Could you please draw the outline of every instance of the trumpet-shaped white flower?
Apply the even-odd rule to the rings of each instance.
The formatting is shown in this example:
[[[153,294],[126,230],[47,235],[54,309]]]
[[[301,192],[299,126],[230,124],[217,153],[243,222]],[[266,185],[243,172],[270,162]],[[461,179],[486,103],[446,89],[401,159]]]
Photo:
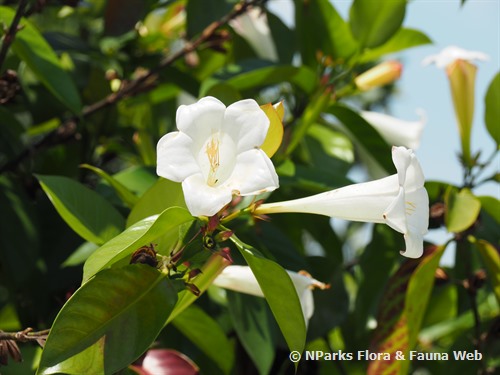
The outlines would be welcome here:
[[[176,120],[178,131],[169,133],[160,139],[157,146],[157,174],[176,182],[181,182],[187,207],[193,216],[211,216],[215,214],[231,201],[233,195],[256,195],[260,193],[275,190],[278,186],[278,178],[273,165],[268,156],[259,148],[265,140],[269,125],[269,119],[254,100],[249,99],[237,102],[227,107],[214,97],[204,97],[194,104],[180,106],[177,111]]]
[[[421,257],[423,250],[423,236],[428,230],[429,201],[427,192],[424,187],[424,176],[419,163],[412,150],[401,147],[392,147],[392,158],[397,170],[397,174],[369,182],[351,185],[331,191],[300,199],[282,202],[263,204],[254,210],[254,214],[264,214],[290,212],[312,213],[354,221],[384,223],[404,235],[407,250],[401,254],[411,258]]]
[[[475,95],[475,80],[477,67],[472,63],[476,60],[484,61],[490,59],[487,55],[481,52],[473,51],[467,51],[454,46],[450,46],[442,50],[438,55],[430,56],[423,60],[423,65],[434,63],[440,68],[445,68],[449,81],[458,128],[461,140],[462,152],[462,158],[467,165],[473,165],[470,147],[471,139],[471,133],[473,122]]]
[[[213,282],[214,285],[227,289],[260,297],[265,297],[250,267],[246,266],[231,265],[225,268]],[[302,310],[306,324],[312,316],[314,312],[314,302],[312,290],[316,288],[321,289],[328,289],[330,286],[320,282],[305,274],[286,270],[291,279],[297,292],[301,304]]]
[[[464,60],[470,62],[472,62],[476,60],[481,61],[487,61],[489,58],[489,56],[481,52],[475,51],[470,51],[454,46],[448,46],[442,50],[439,54],[429,56],[425,58],[422,62],[423,65],[427,65],[435,63],[438,68],[445,68],[450,64],[457,60]]]
[[[421,137],[426,121],[423,111],[420,115],[420,120],[416,121],[404,121],[388,115],[376,112],[362,111],[361,116],[375,128],[388,144],[399,146],[403,146],[416,150],[419,146]]]
[[[230,24],[236,32],[248,42],[257,54],[259,57],[273,61],[278,61],[278,56],[275,44],[272,38],[268,23],[266,14],[257,8],[252,8],[245,13],[231,21]]]

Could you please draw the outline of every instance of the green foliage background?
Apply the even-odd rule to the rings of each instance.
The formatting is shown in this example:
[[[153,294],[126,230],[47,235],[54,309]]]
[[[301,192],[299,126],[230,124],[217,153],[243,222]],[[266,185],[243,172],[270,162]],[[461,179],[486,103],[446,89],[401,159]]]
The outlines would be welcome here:
[[[197,0],[139,0],[35,1],[4,1],[0,8],[2,48],[0,74],[0,330],[11,332],[31,327],[37,331],[53,327],[44,351],[28,343],[18,343],[25,362],[19,364],[10,359],[1,374],[51,373],[86,374],[137,373],[130,365],[151,347],[173,349],[188,356],[204,374],[358,374],[413,373],[422,368],[432,373],[491,373],[499,367],[500,237],[500,197],[476,196],[473,189],[488,180],[498,181],[498,174],[481,180],[478,175],[497,156],[463,162],[464,184],[458,187],[434,180],[426,183],[431,205],[430,230],[444,227],[455,236],[446,244],[427,244],[423,258],[408,261],[398,254],[405,244],[401,235],[382,225],[373,225],[368,245],[348,250],[346,244],[363,230],[363,224],[351,223],[344,234],[334,232],[328,218],[309,215],[280,215],[267,222],[244,217],[224,224],[236,233],[228,243],[234,263],[250,265],[267,299],[226,292],[209,285],[228,260],[204,247],[201,237],[189,241],[204,223],[187,212],[179,184],[156,177],[156,142],[164,134],[175,129],[175,108],[188,97],[216,96],[227,105],[243,98],[254,98],[260,104],[285,102],[285,134],[282,146],[272,158],[280,178],[280,189],[266,197],[269,201],[288,200],[349,185],[348,171],[361,165],[370,172],[395,173],[390,156],[391,146],[358,114],[361,109],[383,109],[392,98],[394,83],[364,93],[355,88],[354,78],[392,53],[432,42],[423,31],[404,28],[406,1],[353,0],[348,21],[342,18],[328,0],[294,1],[296,29],[291,29],[265,8],[265,1]],[[356,352],[365,350],[391,352],[450,353],[454,350],[481,351],[481,361],[303,361],[296,365],[287,358],[290,351]],[[276,61],[263,58],[227,22],[246,10],[250,3],[265,12],[278,57]],[[145,265],[129,264],[133,252],[152,243],[163,257],[187,244],[186,261],[204,272],[191,282],[180,270],[177,278]],[[315,278],[332,285],[328,291],[314,291],[315,314],[305,328],[297,295],[284,269],[309,271]],[[485,125],[498,147],[500,80],[495,76],[486,94]],[[452,241],[458,249],[453,267],[439,267],[440,257]],[[192,282],[202,294],[199,298],[186,289]],[[19,21],[20,29],[14,32],[8,28]]]

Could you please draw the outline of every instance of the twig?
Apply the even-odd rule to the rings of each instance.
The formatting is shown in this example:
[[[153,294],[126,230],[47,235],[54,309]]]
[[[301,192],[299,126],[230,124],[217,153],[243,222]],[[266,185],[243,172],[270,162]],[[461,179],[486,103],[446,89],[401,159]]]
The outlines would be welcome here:
[[[0,341],[9,340],[19,342],[28,342],[35,341],[40,344],[41,341],[45,341],[49,333],[49,329],[45,330],[39,331],[34,332],[32,328],[27,328],[23,330],[16,332],[5,332],[0,330]]]
[[[218,29],[233,19],[246,12],[249,7],[263,4],[268,0],[244,0],[236,5],[233,10],[219,20],[212,23],[205,28],[199,36],[188,41],[182,49],[164,58],[158,65],[139,77],[131,81],[126,83],[116,92],[109,95],[103,99],[85,107],[79,117],[75,116],[63,122],[59,127],[25,149],[16,157],[5,164],[0,169],[0,173],[14,169],[27,157],[46,147],[59,144],[75,136],[77,129],[76,125],[79,121],[104,108],[111,106],[126,97],[134,96],[140,93],[151,90],[154,86],[148,83],[155,78],[161,70],[169,66],[177,60],[195,51],[204,43],[210,40]],[[65,136],[61,138],[57,134],[62,134]]]
[[[2,45],[0,51],[0,71],[7,54],[8,50],[10,46],[14,40],[16,34],[19,30],[18,26],[21,19],[24,13],[25,8],[28,0],[20,0],[17,10],[10,26],[8,30],[3,39]]]

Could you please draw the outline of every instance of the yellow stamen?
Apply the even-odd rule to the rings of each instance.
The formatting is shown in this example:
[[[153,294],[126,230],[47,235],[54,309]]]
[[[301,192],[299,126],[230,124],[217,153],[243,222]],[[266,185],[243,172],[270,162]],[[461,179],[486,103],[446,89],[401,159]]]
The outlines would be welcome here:
[[[416,205],[412,202],[407,201],[406,204],[406,208],[405,210],[407,215],[409,215],[414,214],[412,213],[416,211]]]
[[[210,141],[206,147],[206,153],[210,164],[210,168],[208,176],[207,183],[209,186],[213,186],[219,181],[216,177],[216,173],[218,168],[220,164],[219,155],[219,141],[216,137],[212,137]]]

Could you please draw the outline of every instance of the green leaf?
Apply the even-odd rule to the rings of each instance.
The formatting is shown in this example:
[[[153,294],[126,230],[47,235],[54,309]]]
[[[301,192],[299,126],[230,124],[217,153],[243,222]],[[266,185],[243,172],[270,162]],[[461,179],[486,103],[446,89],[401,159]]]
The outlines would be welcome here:
[[[322,147],[324,153],[332,157],[345,161],[347,163],[354,163],[354,152],[352,143],[345,135],[326,126],[322,126],[318,124],[313,124],[308,130],[307,135],[316,140]]]
[[[275,357],[275,347],[273,331],[275,324],[271,319],[268,307],[262,298],[257,297],[235,292],[227,291],[228,307],[231,319],[239,339],[261,375],[269,374]]]
[[[136,223],[109,241],[94,252],[87,260],[84,266],[83,275],[83,282],[85,282],[99,271],[116,263],[124,259],[129,256],[140,247],[153,242],[158,238],[172,231],[178,230],[180,225],[192,222],[195,220],[186,209],[178,207],[172,207],[157,215],[151,216]]]
[[[130,213],[127,219],[127,227],[147,217],[161,213],[164,210],[170,207],[176,206],[186,208],[181,184],[160,177],[152,187],[148,189],[136,204]]]
[[[303,63],[309,66],[316,66],[318,62],[317,51],[321,51],[326,55],[336,61],[339,59],[346,59],[353,55],[357,48],[357,44],[352,35],[348,25],[341,17],[333,6],[329,0],[318,0],[306,2],[295,0],[295,16],[297,28],[297,32]]]
[[[408,335],[407,318],[404,313],[405,303],[405,294],[411,276],[418,264],[416,260],[408,260],[401,265],[388,281],[381,299],[378,305],[378,309],[376,317],[377,327],[373,333],[370,347],[372,351],[377,351],[389,353],[395,353],[399,350],[403,350],[408,349]],[[392,355],[390,361],[370,361],[367,373],[369,375],[394,373],[395,374],[401,374],[401,361],[396,361]],[[365,331],[361,327],[361,332]]]
[[[377,131],[365,120],[357,113],[344,105],[336,104],[328,108],[328,112],[334,115],[343,125],[342,129],[348,137],[372,159],[387,173],[389,173],[394,170],[391,148],[383,139]]]
[[[461,232],[468,228],[477,220],[481,207],[481,201],[471,193],[471,191],[467,189],[463,189],[457,193],[454,189],[448,189],[448,190],[445,196],[445,206],[446,204],[445,221],[447,230],[454,233]]]
[[[401,350],[407,359],[408,351],[415,347],[422,322],[434,284],[434,275],[446,246],[429,248],[423,258],[407,261],[401,265],[394,275],[390,278],[379,306],[377,317],[378,324],[374,333],[370,350],[374,352],[383,352],[392,354],[390,361],[380,360],[370,361],[367,374],[407,373],[407,367],[410,361],[399,361],[395,359],[395,353]]]
[[[176,289],[162,273],[147,265],[135,264],[123,268],[106,270],[100,273],[77,290],[60,311],[52,327],[42,354],[38,374],[53,374],[55,365],[56,372],[64,371],[58,364],[80,353],[104,337],[104,341],[97,344],[100,348],[97,354],[103,357],[103,367],[99,373],[113,373],[127,366],[143,353],[156,338],[173,308],[177,299]]]
[[[99,374],[103,373],[104,365],[104,347],[105,337],[102,337],[93,344],[77,354],[64,360],[52,367],[43,369],[40,366],[36,375],[41,374],[45,375],[52,374],[67,374],[71,375],[92,374]]]
[[[457,309],[458,299],[457,286],[452,284],[448,284],[446,285],[439,285],[435,287],[429,301],[429,304],[423,320],[422,327],[427,327],[449,319],[455,318],[457,315]]]
[[[82,164],[81,167],[88,169],[94,172],[111,185],[118,195],[122,200],[128,207],[133,207],[137,202],[140,199],[135,195],[123,185],[114,178],[101,169],[87,164]]]
[[[259,88],[289,82],[295,85],[301,89],[306,93],[311,93],[317,85],[317,76],[312,70],[305,66],[297,67],[286,65],[269,65],[269,63],[264,63],[260,60],[254,61],[253,60],[245,64],[235,65],[229,65],[213,79],[205,81],[201,88],[200,96],[204,96],[208,91],[213,86],[222,80],[239,91]]]
[[[447,245],[433,247],[431,252],[423,257],[415,270],[411,276],[408,285],[406,293],[404,314],[406,315],[408,324],[408,334],[409,348],[414,348],[417,343],[417,339],[431,293],[434,285],[435,273],[445,249]]]
[[[82,105],[78,91],[70,76],[62,67],[56,54],[39,32],[29,21],[23,18],[20,23],[22,29],[16,33],[16,36],[11,46],[12,50],[21,60],[25,62],[44,86],[59,100],[69,109],[76,114],[80,113]],[[5,7],[0,7],[0,22],[8,25],[11,23],[15,13],[11,8]]]
[[[306,337],[306,327],[302,310],[301,305],[294,286],[287,272],[278,264],[270,260],[265,258],[255,249],[241,242],[234,234],[230,239],[236,246],[247,263],[250,267],[258,282],[285,339],[290,351],[297,351],[301,353],[304,349]]]
[[[488,131],[492,137],[495,141],[497,145],[500,144],[500,105],[499,107],[500,99],[500,73],[497,73],[490,84],[485,97],[485,123]]]
[[[488,271],[489,278],[493,287],[494,293],[499,304],[500,304],[500,257],[498,252],[493,245],[483,240],[479,240],[476,242],[476,246],[479,251]]]
[[[422,329],[419,334],[419,340],[422,342],[427,342],[439,345],[443,344],[449,346],[455,343],[458,336],[465,334],[467,335],[467,339],[470,343],[470,333],[475,325],[475,320],[473,310],[467,310],[466,312],[455,318],[442,321],[432,326]],[[478,310],[480,321],[483,322],[494,319],[499,316],[500,310],[495,298],[488,298],[479,302]]]
[[[140,166],[142,167],[132,167],[119,172],[114,175],[113,174],[113,178],[123,185],[129,190],[138,196],[142,196],[158,179],[155,168]]]
[[[102,244],[116,235],[124,228],[125,224],[124,219],[114,207],[100,195],[81,184],[69,178],[58,176],[36,175],[43,189],[60,215],[73,230],[83,238],[88,241],[98,244]]]
[[[380,46],[392,37],[400,27],[404,19],[406,4],[406,0],[377,1],[369,0],[355,0],[352,5],[350,11],[350,25],[352,33],[362,47],[366,47],[371,48]]]
[[[319,87],[315,94],[310,97],[302,116],[293,127],[293,132],[286,150],[286,154],[287,156],[292,154],[299,144],[303,143],[303,139],[312,125],[317,122],[322,112],[326,109],[330,102],[331,98],[331,89],[326,89]]]
[[[194,305],[191,305],[173,320],[172,324],[199,348],[221,369],[224,374],[230,373],[234,363],[234,350],[225,333],[217,322],[213,319],[200,308]]]
[[[88,258],[99,246],[91,242],[85,242],[77,248],[63,263],[60,267],[67,267],[79,265],[84,263]]]
[[[366,49],[361,56],[358,61],[362,63],[367,62],[374,61],[387,54],[392,53],[406,49],[427,44],[432,43],[431,39],[423,33],[417,30],[405,28],[400,28],[387,42],[376,48],[370,49]]]
[[[500,200],[494,197],[490,196],[479,196],[481,197],[477,197],[481,203],[481,209],[485,211],[499,224],[500,224]]]
[[[203,265],[200,269],[201,273],[191,282],[199,289],[200,293],[204,293],[209,287],[217,276],[222,272],[224,268],[231,264],[229,260],[214,252],[210,257]],[[167,324],[172,321],[183,311],[193,303],[198,297],[189,291],[188,290],[184,290],[179,293],[178,301],[172,313],[169,317]]]

